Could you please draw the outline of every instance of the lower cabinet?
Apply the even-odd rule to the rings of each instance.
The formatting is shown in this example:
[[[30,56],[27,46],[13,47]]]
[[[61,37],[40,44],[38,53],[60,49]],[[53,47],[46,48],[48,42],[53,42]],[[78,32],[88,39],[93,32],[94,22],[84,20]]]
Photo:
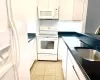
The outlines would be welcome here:
[[[77,74],[74,69],[74,66],[71,61],[69,56],[68,54],[67,65],[67,74],[66,78],[67,76],[66,80],[79,80]]]
[[[65,79],[66,75],[66,72],[67,70],[66,71],[67,67],[66,69],[67,63],[66,65],[67,61],[67,57],[66,59],[67,55],[67,48],[63,40],[61,39],[63,38],[59,38],[59,42],[58,51],[58,59],[61,60],[62,60],[62,68],[64,76]]]
[[[70,51],[71,50],[68,50],[68,54],[71,62],[72,62],[72,65],[73,69],[77,76],[78,80],[86,80],[86,79],[80,68],[75,60],[72,55]],[[68,63],[67,66],[69,65]],[[75,80],[75,79],[74,78],[74,80]],[[77,79],[76,78],[76,80],[77,80]]]
[[[69,49],[68,48],[68,47],[64,42],[63,40],[62,45],[62,49],[63,47],[62,54],[62,65],[64,77],[64,80],[86,80],[86,79],[78,65],[72,55]]]
[[[68,50],[69,51],[65,43],[64,42],[63,40],[62,45],[62,50],[63,48],[62,53],[62,65],[64,77],[64,80],[79,80],[73,68],[73,65],[68,54]],[[61,40],[60,39],[60,41],[61,41]]]
[[[28,43],[28,45],[29,51],[28,49],[29,53],[28,51],[29,55],[29,60],[30,66],[29,64],[30,67],[30,69],[35,60],[37,60],[37,56],[36,45],[36,38],[33,39],[33,40]]]

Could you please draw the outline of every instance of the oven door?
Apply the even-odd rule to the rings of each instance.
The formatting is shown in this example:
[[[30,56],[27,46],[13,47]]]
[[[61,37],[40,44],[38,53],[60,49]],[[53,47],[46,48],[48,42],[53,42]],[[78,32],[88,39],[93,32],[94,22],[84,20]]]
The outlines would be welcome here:
[[[53,54],[57,54],[58,40],[58,38],[54,37],[56,38],[52,37],[54,38],[51,38],[47,37],[49,38],[45,37],[47,38],[41,37],[39,37],[37,38],[37,42],[38,46],[37,44],[38,48],[38,53],[46,53],[50,54],[48,53]]]

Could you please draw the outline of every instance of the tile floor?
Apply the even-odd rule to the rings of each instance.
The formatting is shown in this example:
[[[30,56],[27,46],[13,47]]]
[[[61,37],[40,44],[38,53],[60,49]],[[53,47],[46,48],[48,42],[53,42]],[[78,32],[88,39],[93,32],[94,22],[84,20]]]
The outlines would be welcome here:
[[[60,61],[55,62],[45,61],[36,61],[33,65],[30,72],[31,74],[31,80],[64,80],[63,76],[62,67],[62,62]]]

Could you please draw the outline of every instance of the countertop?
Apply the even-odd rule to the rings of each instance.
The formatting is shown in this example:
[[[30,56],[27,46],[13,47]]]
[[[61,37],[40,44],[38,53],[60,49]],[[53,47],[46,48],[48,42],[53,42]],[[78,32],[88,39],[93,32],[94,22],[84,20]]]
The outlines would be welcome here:
[[[100,51],[100,46],[99,48],[100,44],[100,36],[98,35],[97,35],[90,33],[83,34],[75,32],[60,32],[58,33],[60,38],[61,36],[64,41],[66,45],[69,49],[72,54],[72,55],[76,61],[82,72],[86,78],[87,80],[91,80],[90,77],[91,76],[88,76],[86,72],[82,66],[81,64],[81,60],[79,56],[77,51],[76,51],[74,47],[84,47],[84,46],[91,49],[96,49],[94,50]],[[84,43],[84,45],[82,46],[80,46],[80,43]],[[71,42],[72,40],[72,43],[69,43],[69,40]],[[74,39],[74,42],[77,42],[75,43],[73,43],[73,42]]]
[[[36,36],[36,34],[34,33],[28,33],[28,43],[33,40]]]
[[[95,34],[91,33],[86,33],[86,34],[91,36],[99,40],[100,40],[100,35]]]

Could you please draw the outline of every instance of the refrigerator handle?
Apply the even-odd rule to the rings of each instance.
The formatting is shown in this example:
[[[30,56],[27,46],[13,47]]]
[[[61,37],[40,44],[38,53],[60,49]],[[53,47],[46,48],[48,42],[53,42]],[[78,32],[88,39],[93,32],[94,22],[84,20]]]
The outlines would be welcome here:
[[[20,47],[19,42],[18,33],[13,19],[12,11],[11,4],[11,0],[6,0],[6,7],[7,11],[8,23],[9,28],[12,30],[12,34],[15,35],[13,37],[15,45],[14,43],[15,47],[15,49],[16,49],[14,53],[15,53],[15,63],[14,68],[15,66],[15,72],[16,80],[20,80],[18,78],[18,69],[20,58]]]

